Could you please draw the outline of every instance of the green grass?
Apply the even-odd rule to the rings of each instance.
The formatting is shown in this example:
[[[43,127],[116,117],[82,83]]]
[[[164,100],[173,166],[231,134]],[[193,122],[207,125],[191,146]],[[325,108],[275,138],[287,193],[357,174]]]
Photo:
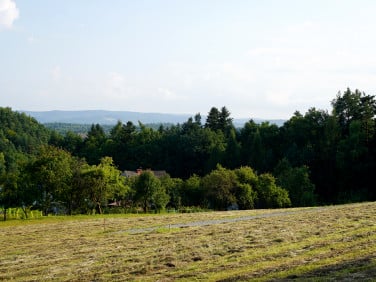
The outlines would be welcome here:
[[[215,281],[287,281],[291,280],[308,281],[352,281],[375,281],[376,273],[376,203],[362,203],[309,209],[261,210],[218,212],[207,212],[191,214],[131,215],[78,216],[68,217],[46,217],[41,219],[0,222],[0,280],[5,281]],[[173,224],[212,220],[218,220],[267,214],[272,216],[241,221],[202,226],[171,228]],[[141,232],[132,233],[133,229]]]

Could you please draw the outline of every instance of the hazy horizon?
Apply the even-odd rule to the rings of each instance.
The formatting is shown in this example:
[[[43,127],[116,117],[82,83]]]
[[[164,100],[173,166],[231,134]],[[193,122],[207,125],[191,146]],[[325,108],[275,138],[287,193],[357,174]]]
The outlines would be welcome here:
[[[31,112],[36,113],[42,113],[63,112],[72,112],[76,113],[83,112],[99,112],[120,113],[124,113],[145,114],[150,114],[171,115],[193,117],[195,116],[193,115],[199,114],[204,117],[206,117],[210,110],[209,108],[206,112],[194,112],[190,113],[186,112],[175,113],[165,112],[145,112],[139,111],[117,110],[113,110],[95,109],[91,109],[87,110],[83,109],[71,110],[34,110],[36,111],[31,110],[27,110],[19,109],[21,110],[11,109],[18,112],[22,112],[29,113]],[[249,119],[253,118],[260,119],[265,119],[262,117],[256,117],[258,116],[250,117],[245,116],[241,117],[237,116],[236,119]],[[231,117],[233,118],[231,111],[230,113]],[[273,120],[276,119],[280,119],[278,118],[272,118]],[[287,120],[282,118],[279,120]],[[293,114],[289,117],[290,119],[293,115]],[[220,110],[221,107],[217,108]]]
[[[115,125],[119,121],[123,123],[130,121],[137,125],[139,121],[145,124],[171,123],[174,124],[183,124],[190,118],[195,116],[195,114],[183,113],[178,114],[164,113],[139,112],[127,111],[88,110],[78,111],[51,110],[53,111],[17,111],[22,112],[34,118],[43,124],[52,123],[92,124]],[[231,116],[234,125],[238,127],[243,125],[252,119],[255,123],[268,122],[281,126],[288,119],[267,119],[260,117],[249,117],[235,118]],[[201,117],[201,122],[205,124],[208,114],[206,113],[200,113]]]
[[[289,119],[296,110],[304,114],[311,107],[322,110],[331,110],[330,102],[348,87],[352,90],[358,89],[370,95],[375,94],[376,86],[375,56],[376,38],[373,34],[376,27],[376,1],[368,0],[298,1],[294,0],[280,1],[273,0],[257,1],[194,0],[82,1],[0,0],[0,91],[1,105],[18,111],[89,110],[125,111],[151,113],[182,114],[207,114],[210,108],[226,106],[234,118]]]

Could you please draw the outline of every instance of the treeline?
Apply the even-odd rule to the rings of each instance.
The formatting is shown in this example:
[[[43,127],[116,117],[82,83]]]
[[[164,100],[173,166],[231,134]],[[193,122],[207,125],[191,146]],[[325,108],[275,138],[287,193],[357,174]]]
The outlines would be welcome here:
[[[48,123],[43,123],[44,126],[62,135],[64,135],[68,133],[68,132],[77,134],[83,137],[84,138],[86,137],[88,132],[91,128],[93,124],[85,124],[69,123],[52,122]],[[147,127],[156,130],[161,126],[161,125],[165,127],[169,127],[173,125],[172,123],[149,123],[144,125]],[[107,124],[100,125],[105,133],[105,134],[109,134],[111,130],[113,127],[113,125]]]
[[[197,175],[193,175],[185,180],[178,178],[172,178],[167,173],[158,177],[149,169],[130,177],[125,177],[115,166],[111,157],[103,157],[98,165],[89,165],[85,160],[73,156],[65,150],[49,145],[42,145],[36,154],[25,159],[19,164],[17,169],[7,170],[6,162],[3,153],[0,159],[0,178],[1,184],[0,197],[4,220],[6,220],[7,210],[14,207],[21,207],[26,219],[32,209],[42,210],[43,215],[54,214],[81,214],[111,212],[134,212],[142,209],[145,212],[160,211],[166,208],[182,211],[189,209],[213,209],[217,210],[289,207],[291,202],[287,191],[277,185],[274,177],[270,174],[257,175],[250,167],[243,167],[233,170],[226,169],[219,165],[212,172],[201,178]],[[313,197],[313,188],[309,192]]]
[[[36,156],[35,150],[41,144],[48,144],[71,155],[78,162],[83,162],[89,166],[98,166],[108,156],[112,162],[112,166],[119,170],[135,170],[139,168],[167,171],[171,179],[179,179],[185,183],[194,176],[200,179],[197,199],[201,197],[200,207],[222,208],[235,203],[241,208],[237,187],[245,184],[236,177],[236,170],[243,168],[251,169],[258,178],[268,175],[272,178],[276,187],[286,190],[292,206],[348,202],[352,201],[375,200],[376,194],[372,177],[375,170],[375,153],[376,145],[375,124],[376,106],[375,97],[356,90],[347,89],[344,93],[339,92],[332,102],[331,112],[311,108],[304,114],[297,112],[280,127],[266,122],[257,125],[252,119],[239,129],[234,127],[230,113],[226,107],[210,109],[206,121],[202,121],[199,113],[182,124],[164,126],[154,129],[141,124],[135,125],[131,122],[123,123],[119,121],[108,133],[99,125],[92,125],[85,138],[70,131],[63,135],[55,131],[49,131],[31,118],[21,115],[20,121],[13,124],[23,130],[22,123],[28,124],[24,130],[30,130],[30,126],[36,130],[28,137],[28,133],[16,134],[17,130],[12,126],[4,127],[1,119],[0,144],[3,156],[3,175],[9,176],[12,170],[17,170]],[[206,177],[219,170],[221,176],[231,171],[233,184],[218,194],[230,196],[217,207],[217,201],[210,197],[209,189],[204,185]],[[262,206],[260,184],[253,183],[251,194],[256,195],[253,202],[255,207]],[[179,193],[182,205],[190,205],[186,193]],[[173,194],[166,192],[169,199],[166,205],[172,205]],[[127,184],[131,192],[136,196],[131,184]],[[128,200],[138,202],[128,194]],[[216,183],[217,191],[221,191],[220,185]],[[10,109],[1,109],[9,114]]]
[[[167,173],[158,177],[150,170],[146,169],[132,177],[125,177],[114,163],[112,157],[104,156],[95,164],[89,164],[84,157],[75,156],[65,148],[49,144],[67,138],[75,138],[77,146],[83,146],[90,137],[84,138],[72,133],[63,136],[54,131],[49,131],[27,115],[14,112],[9,108],[0,108],[1,127],[0,180],[0,206],[5,220],[9,209],[14,207],[21,208],[26,219],[32,209],[37,209],[42,211],[44,215],[51,214],[73,214],[113,212],[128,212],[142,210],[146,212],[162,210],[166,208],[183,211],[189,209],[212,209],[221,210],[231,208],[241,209],[287,207],[292,205],[287,191],[276,184],[276,180],[272,175],[267,173],[259,175],[249,167],[242,167],[233,170],[227,169],[218,164],[215,169],[203,177],[193,174],[186,179],[171,176]],[[140,130],[134,130],[135,135],[140,134],[145,129],[142,125]],[[91,129],[102,132],[102,128],[97,125]],[[70,141],[64,144],[76,144]],[[149,127],[150,132],[155,131]]]
[[[266,122],[257,124],[251,120],[241,128],[234,128],[229,112],[225,107],[221,109],[211,108],[206,121],[202,121],[200,114],[188,119],[185,123],[153,130],[141,124],[138,129],[131,121],[124,124],[120,122],[106,135],[100,125],[92,125],[87,137],[82,139],[70,134],[52,141],[55,145],[66,149],[76,156],[84,157],[90,164],[96,164],[103,156],[111,156],[120,170],[134,170],[139,167],[166,170],[171,176],[186,179],[194,174],[201,176],[208,174],[219,164],[226,168],[233,169],[247,165],[259,173],[272,173],[278,180],[279,168],[283,165],[292,169],[306,168],[309,173],[311,181],[314,185],[319,203],[338,203],[351,201],[372,200],[376,197],[372,175],[375,170],[375,107],[375,97],[356,90],[347,89],[344,93],[340,93],[333,99],[331,112],[311,108],[304,114],[297,112],[280,127]]]

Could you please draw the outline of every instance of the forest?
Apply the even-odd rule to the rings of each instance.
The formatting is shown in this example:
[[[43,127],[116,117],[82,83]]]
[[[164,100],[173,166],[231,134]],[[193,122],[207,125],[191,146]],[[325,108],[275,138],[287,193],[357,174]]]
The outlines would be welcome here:
[[[57,213],[74,214],[116,212],[155,211],[170,209],[181,211],[189,209],[210,209],[217,210],[311,206],[376,200],[376,194],[373,175],[375,171],[376,138],[375,129],[376,105],[375,96],[347,88],[343,93],[339,91],[331,103],[332,108],[330,112],[313,107],[303,114],[297,111],[281,126],[264,122],[258,124],[251,119],[240,128],[233,125],[230,111],[224,106],[220,109],[211,107],[204,122],[199,113],[182,123],[150,128],[139,122],[138,126],[130,122],[119,121],[108,132],[99,124],[92,124],[86,136],[69,131],[63,133],[48,128],[31,117],[8,108],[0,108],[0,210],[6,219],[7,209],[16,207],[22,209],[26,218],[31,210],[38,209],[45,215]],[[128,177],[122,172],[142,169],[141,173]],[[157,176],[152,171],[166,171],[165,175]]]

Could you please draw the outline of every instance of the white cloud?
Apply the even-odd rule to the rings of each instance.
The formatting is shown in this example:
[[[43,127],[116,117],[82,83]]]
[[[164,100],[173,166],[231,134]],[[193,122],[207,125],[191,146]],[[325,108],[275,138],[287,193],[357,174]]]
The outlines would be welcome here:
[[[286,106],[290,104],[291,103],[292,93],[290,90],[284,89],[270,89],[272,90],[268,90],[266,94],[266,100],[274,105],[279,106]]]
[[[11,28],[13,24],[13,23],[19,16],[19,11],[17,7],[15,2],[11,0],[0,0],[0,27]]]
[[[51,71],[51,76],[54,82],[55,81],[59,81],[61,77],[61,67],[57,65],[57,66],[54,67]]]
[[[108,97],[110,97],[116,101],[115,103],[123,102],[127,101],[128,102],[134,99],[136,96],[137,91],[135,91],[135,89],[122,73],[114,72],[109,72],[106,77],[105,81],[103,93]]]
[[[158,97],[163,98],[161,99],[169,101],[174,100],[178,100],[179,98],[178,96],[169,89],[165,88],[158,88],[157,93],[158,91]]]
[[[108,103],[117,108],[122,105],[126,105],[134,103],[138,103],[145,100],[141,99],[140,98],[145,91],[145,85],[140,85],[140,82],[132,80],[127,77],[123,74],[118,72],[111,72],[106,75],[102,89],[102,94],[99,98],[104,104]]]
[[[288,26],[287,29],[288,32],[295,33],[304,33],[317,31],[320,27],[319,24],[316,23],[309,20],[303,22]]]
[[[27,38],[27,42],[30,44],[33,44],[36,40],[37,39],[33,36],[35,35],[31,35]]]
[[[108,76],[108,82],[109,86],[113,91],[117,92],[121,92],[124,90],[125,86],[125,78],[122,74],[114,72],[110,72]]]

